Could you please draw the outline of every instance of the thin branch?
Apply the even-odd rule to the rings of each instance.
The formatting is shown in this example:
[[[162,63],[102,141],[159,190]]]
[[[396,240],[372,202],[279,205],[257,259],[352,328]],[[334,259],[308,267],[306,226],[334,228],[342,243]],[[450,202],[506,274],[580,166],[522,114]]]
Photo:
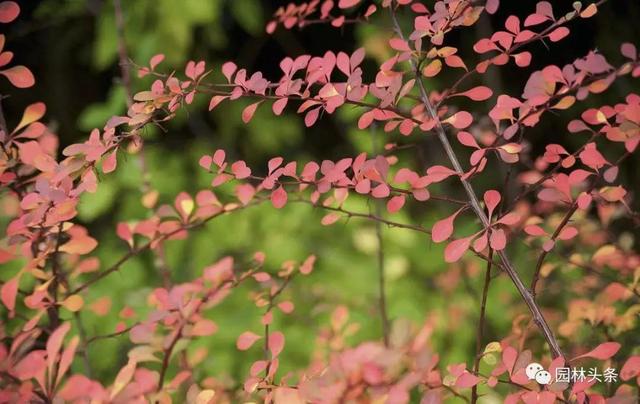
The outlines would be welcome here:
[[[124,255],[109,268],[99,273],[92,278],[70,292],[69,295],[78,293],[104,278],[120,269],[121,266],[130,259],[136,256],[145,250],[150,249],[153,244],[161,242],[182,231],[189,230],[200,227],[212,220],[227,213],[233,212],[257,205],[265,201],[265,199],[257,199],[246,205],[236,207],[234,210],[228,211],[224,210],[201,221],[188,224],[180,227],[168,233],[162,235],[136,248],[132,249]]]
[[[497,253],[503,263],[503,267],[509,276],[528,307],[532,315],[535,322],[538,326],[550,347],[553,357],[564,356],[554,333],[549,326],[539,307],[530,292],[526,287],[505,252],[502,250]],[[464,172],[460,163],[453,149],[442,124],[430,100],[423,82],[421,76],[418,64],[415,59],[411,58],[410,60],[416,79],[423,103],[429,115],[436,123],[435,130],[448,158],[456,171],[461,174]],[[486,215],[472,186],[467,180],[460,176],[460,180],[468,196],[471,206],[482,225],[486,228],[490,227],[489,219]],[[394,6],[390,7],[393,23],[398,35],[404,40],[404,36],[397,20],[395,13]]]
[[[488,260],[485,274],[481,305],[479,319],[476,334],[476,352],[474,360],[473,373],[478,375],[481,357],[481,352],[484,336],[484,332],[486,316],[486,307],[489,288],[491,280],[491,274],[493,253],[493,249],[490,248],[488,254],[489,260]],[[471,402],[472,404],[476,403],[478,398],[477,389],[477,385],[474,385],[472,389]]]
[[[376,235],[378,243],[377,250],[378,289],[378,304],[381,318],[383,339],[385,346],[389,347],[389,341],[390,325],[387,309],[385,283],[385,268],[384,245],[382,225],[381,221],[375,221],[375,227]],[[376,217],[377,216],[383,218],[383,213],[381,203],[379,200],[373,200]],[[375,154],[376,146],[374,132],[371,132],[372,144],[372,148]]]
[[[532,279],[530,288],[532,296],[535,298],[537,293],[536,291],[536,287],[540,277],[540,273],[545,259],[550,251],[544,250],[544,248],[538,258],[535,269]],[[578,203],[575,201],[565,215],[561,222],[555,230],[551,236],[551,240],[555,241],[561,232],[564,228],[569,222],[571,218],[578,208]]]

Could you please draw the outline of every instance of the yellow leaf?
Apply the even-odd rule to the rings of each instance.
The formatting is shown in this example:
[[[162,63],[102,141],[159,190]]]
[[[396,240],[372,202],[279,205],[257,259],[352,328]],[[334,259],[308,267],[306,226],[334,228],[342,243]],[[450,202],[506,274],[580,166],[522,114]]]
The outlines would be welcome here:
[[[197,395],[196,400],[196,404],[209,404],[215,395],[215,391],[213,390],[203,390]]]
[[[83,306],[84,302],[83,298],[79,295],[75,294],[77,295],[72,295],[65,299],[63,303],[62,304],[63,307],[72,312],[76,312],[80,310]]]
[[[607,121],[607,119],[605,115],[602,111],[598,111],[596,115],[596,118],[599,123],[606,123]]]
[[[144,194],[141,200],[142,205],[146,208],[149,209],[153,208],[157,202],[159,194],[157,190],[152,190]]]
[[[552,108],[557,109],[564,110],[570,108],[575,102],[575,98],[572,96],[564,96],[559,102],[555,104]]]
[[[192,199],[185,199],[180,202],[181,209],[183,210],[183,211],[187,216],[191,214],[194,208],[194,203]]]
[[[423,75],[426,77],[433,77],[437,75],[440,71],[442,67],[442,63],[440,59],[436,59],[432,61],[422,70]]]
[[[112,399],[129,383],[133,376],[134,372],[136,368],[136,362],[132,360],[129,360],[128,364],[121,369],[116,377],[114,384],[111,390],[110,398]]]
[[[502,350],[500,343],[496,341],[493,341],[486,345],[484,352],[485,354],[493,352],[501,352]]]

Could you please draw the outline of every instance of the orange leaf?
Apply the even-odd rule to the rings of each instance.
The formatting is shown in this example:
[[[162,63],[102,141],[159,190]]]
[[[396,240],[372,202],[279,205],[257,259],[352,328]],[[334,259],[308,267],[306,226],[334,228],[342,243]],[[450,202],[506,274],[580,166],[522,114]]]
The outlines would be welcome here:
[[[29,69],[25,66],[19,65],[20,66],[15,66],[5,70],[0,71],[0,74],[4,75],[15,87],[20,88],[27,88],[33,86],[35,83],[35,79],[33,75]]]

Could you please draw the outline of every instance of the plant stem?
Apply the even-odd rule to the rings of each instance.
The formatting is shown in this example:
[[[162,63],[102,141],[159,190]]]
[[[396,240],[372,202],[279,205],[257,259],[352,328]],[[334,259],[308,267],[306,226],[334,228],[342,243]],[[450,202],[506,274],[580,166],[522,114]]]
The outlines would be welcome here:
[[[553,358],[564,356],[555,335],[549,326],[540,309],[535,301],[531,292],[527,289],[504,250],[497,252],[505,270],[512,281],[531,312],[534,322],[536,323],[550,347]],[[464,172],[460,163],[453,149],[442,124],[429,98],[420,73],[419,66],[415,59],[411,57],[410,62],[414,72],[420,93],[422,101],[429,115],[436,123],[435,130],[448,158],[453,166],[454,170],[460,174]],[[483,226],[487,229],[490,225],[489,220],[480,204],[479,200],[470,182],[461,177],[460,180],[469,199],[471,207]],[[404,41],[404,36],[397,20],[393,4],[390,8],[393,22],[397,33]]]

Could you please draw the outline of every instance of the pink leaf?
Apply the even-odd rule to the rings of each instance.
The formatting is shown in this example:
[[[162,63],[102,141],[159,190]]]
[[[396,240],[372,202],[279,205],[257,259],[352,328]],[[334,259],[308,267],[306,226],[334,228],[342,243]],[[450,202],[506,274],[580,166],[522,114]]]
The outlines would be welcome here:
[[[353,7],[360,3],[361,0],[340,0],[338,4],[338,7],[343,9]]]
[[[219,167],[221,167],[224,163],[226,156],[225,150],[219,149],[214,152],[212,161]]]
[[[499,8],[500,0],[488,0],[485,5],[485,9],[488,14],[495,14],[498,8]]]
[[[515,54],[512,55],[514,58],[517,66],[521,67],[525,67],[529,66],[530,62],[531,62],[532,56],[530,52],[523,52]]]
[[[373,188],[372,193],[371,193],[373,197],[378,198],[385,198],[390,194],[390,190],[388,186],[386,184],[382,183]]]
[[[251,332],[247,331],[239,336],[237,340],[236,345],[237,349],[243,351],[247,350],[257,341],[263,337]]]
[[[448,244],[444,251],[445,257],[445,261],[448,263],[452,263],[458,261],[469,248],[472,237],[466,237],[468,238],[458,239],[453,241]]]
[[[314,125],[318,118],[321,110],[321,108],[315,108],[306,113],[304,120],[305,124],[306,127],[310,127]]]
[[[558,27],[552,32],[548,35],[549,39],[553,42],[557,42],[569,35],[570,31],[567,27]]]
[[[331,212],[323,217],[321,221],[321,225],[327,226],[331,225],[338,221],[340,219],[340,215],[339,215],[335,212]]]
[[[474,137],[471,133],[465,131],[462,131],[458,132],[457,137],[458,141],[462,144],[469,147],[473,147],[477,149],[481,148],[480,147],[477,143]]]
[[[231,169],[233,173],[236,177],[238,179],[243,179],[249,177],[251,174],[251,170],[246,164],[244,161],[240,160],[241,161],[234,162],[232,165]]]
[[[152,71],[153,70],[154,70],[156,66],[162,62],[165,58],[165,55],[163,54],[155,54],[150,60],[149,65]]]
[[[277,304],[278,307],[283,313],[288,314],[294,311],[294,304],[290,301],[283,301],[283,302]]]
[[[610,358],[616,354],[621,347],[621,344],[616,342],[607,342],[601,344],[591,351],[572,359],[575,360],[586,357],[592,358],[600,360],[606,360]]]
[[[281,115],[288,102],[288,98],[283,98],[275,101],[272,106],[272,109],[275,115]]]
[[[501,197],[499,192],[495,190],[489,190],[484,193],[484,201],[488,211],[489,218],[491,218],[493,212],[501,200]]]
[[[238,199],[243,205],[247,205],[253,198],[255,194],[255,188],[250,184],[240,184],[235,188],[236,195]]]
[[[286,192],[282,186],[281,186],[274,190],[271,194],[271,200],[272,204],[275,208],[279,209],[285,206],[287,202],[288,197]]]
[[[463,129],[469,126],[473,121],[473,117],[469,112],[465,111],[460,111],[453,115],[443,121],[450,124],[458,129]]]
[[[232,76],[235,72],[237,70],[237,66],[232,62],[227,62],[222,65],[222,72],[223,74],[226,78],[228,82],[231,82]]]
[[[491,97],[493,93],[491,89],[485,86],[478,86],[462,93],[456,94],[461,96],[465,96],[475,101],[482,101],[487,99]]]
[[[410,47],[409,46],[406,41],[405,41],[400,38],[393,38],[389,40],[389,45],[395,50],[403,52],[407,52],[411,51]]]
[[[74,336],[68,345],[65,349],[62,354],[59,363],[55,386],[59,385],[63,377],[73,361],[76,350],[79,343],[79,336]]]
[[[71,324],[69,322],[65,322],[56,329],[49,337],[46,344],[47,360],[50,382],[53,376],[54,372],[53,373],[54,368],[58,362],[58,357],[60,349],[63,343],[63,339],[70,329]]]
[[[569,240],[573,238],[578,235],[578,231],[575,227],[569,226],[564,228],[563,228],[561,232],[559,233],[558,238],[561,240]]]
[[[209,170],[213,161],[213,160],[212,156],[207,155],[203,155],[200,159],[199,161],[199,165],[204,168],[204,169]]]
[[[503,229],[493,229],[491,232],[490,240],[490,244],[493,249],[499,251],[504,249],[506,245],[506,238],[505,233]]]
[[[395,213],[397,212],[404,206],[405,202],[405,196],[403,195],[398,195],[389,199],[387,203],[387,209],[389,213]]]
[[[26,380],[31,379],[39,375],[44,375],[44,371],[46,366],[46,352],[43,350],[34,350],[24,356],[20,362],[16,364],[12,370],[12,374],[22,380]]]
[[[438,221],[434,224],[431,230],[432,238],[433,242],[439,243],[448,239],[452,235],[454,228],[454,221],[457,216],[461,211],[460,209],[453,214],[446,218]]]
[[[455,385],[456,387],[463,388],[467,388],[472,387],[479,383],[480,379],[480,378],[476,376],[469,372],[465,372],[457,378]]]
[[[263,101],[258,101],[258,102],[251,104],[244,109],[242,113],[242,119],[245,124],[251,121],[252,118],[257,108],[262,102]]]
[[[276,358],[282,351],[284,347],[285,342],[285,338],[282,332],[274,332],[269,335],[268,341],[269,349],[272,355],[272,358]]]

